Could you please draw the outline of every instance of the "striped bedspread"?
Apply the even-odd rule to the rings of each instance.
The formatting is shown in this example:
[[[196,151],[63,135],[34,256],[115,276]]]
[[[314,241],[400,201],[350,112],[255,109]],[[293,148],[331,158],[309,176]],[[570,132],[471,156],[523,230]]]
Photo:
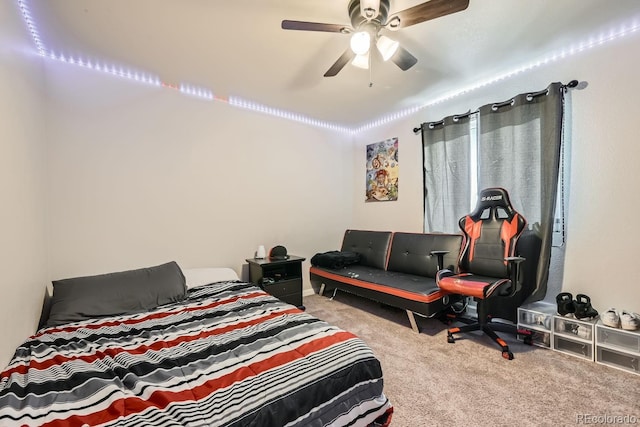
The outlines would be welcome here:
[[[388,425],[393,409],[384,395],[381,367],[369,348],[358,338],[278,300],[246,282],[219,282],[189,290],[186,301],[159,307],[150,312],[91,320],[40,330],[19,347],[6,370],[0,374],[0,426],[250,426],[347,426]]]

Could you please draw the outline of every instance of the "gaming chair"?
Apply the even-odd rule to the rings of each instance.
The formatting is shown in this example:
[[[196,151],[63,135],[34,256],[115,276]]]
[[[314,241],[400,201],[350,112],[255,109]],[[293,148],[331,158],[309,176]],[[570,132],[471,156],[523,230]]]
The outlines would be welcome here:
[[[459,261],[459,274],[447,269],[440,270],[436,277],[437,285],[443,290],[451,293],[474,298],[477,303],[477,322],[458,327],[449,327],[447,339],[451,343],[455,342],[453,334],[481,330],[502,348],[502,357],[510,360],[514,358],[505,341],[499,337],[495,330],[516,333],[516,326],[508,323],[492,321],[492,308],[505,304],[519,304],[524,298],[513,298],[522,289],[521,276],[519,272],[519,264],[526,259],[516,255],[516,244],[528,222],[512,207],[507,190],[500,188],[489,188],[481,191],[475,210],[458,221],[465,238]]]

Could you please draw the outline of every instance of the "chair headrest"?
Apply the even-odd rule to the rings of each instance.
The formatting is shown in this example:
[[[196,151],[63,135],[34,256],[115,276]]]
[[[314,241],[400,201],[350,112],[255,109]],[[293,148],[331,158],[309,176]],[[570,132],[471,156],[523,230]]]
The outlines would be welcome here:
[[[517,213],[512,206],[510,200],[508,192],[504,188],[495,187],[493,188],[488,188],[481,190],[475,210],[468,216],[475,217],[479,217],[488,207],[494,212],[498,207],[507,214],[509,218],[513,217]]]

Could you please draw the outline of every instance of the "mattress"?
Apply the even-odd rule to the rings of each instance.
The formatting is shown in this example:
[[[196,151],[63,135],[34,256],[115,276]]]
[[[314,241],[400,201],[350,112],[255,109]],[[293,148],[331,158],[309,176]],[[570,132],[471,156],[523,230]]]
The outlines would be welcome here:
[[[349,426],[389,425],[393,408],[384,394],[381,366],[369,347],[357,337],[276,299],[253,285],[238,281],[224,281],[188,289],[185,301],[167,304],[145,312],[94,319],[41,329],[18,348],[8,366],[0,375],[0,425],[57,426]]]

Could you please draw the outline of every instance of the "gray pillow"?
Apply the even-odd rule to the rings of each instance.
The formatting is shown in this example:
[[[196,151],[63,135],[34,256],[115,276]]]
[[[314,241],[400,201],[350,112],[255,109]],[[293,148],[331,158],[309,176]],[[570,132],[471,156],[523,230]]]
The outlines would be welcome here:
[[[185,277],[177,263],[173,261],[159,266],[93,276],[73,278],[53,281],[53,293],[50,314],[45,326],[54,326],[94,318],[145,311],[167,303],[181,301],[186,295]]]

